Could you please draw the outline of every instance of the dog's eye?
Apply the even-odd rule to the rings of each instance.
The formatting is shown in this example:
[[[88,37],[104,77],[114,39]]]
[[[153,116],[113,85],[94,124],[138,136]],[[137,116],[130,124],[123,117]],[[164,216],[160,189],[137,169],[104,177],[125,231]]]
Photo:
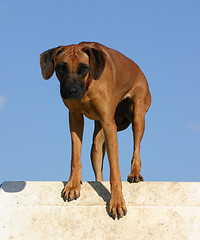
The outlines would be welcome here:
[[[82,62],[79,66],[78,73],[82,75],[86,75],[87,74],[89,70],[89,66],[85,64],[82,64]]]
[[[64,73],[68,71],[67,64],[68,63],[59,63],[56,67],[56,71],[58,71],[60,73]]]

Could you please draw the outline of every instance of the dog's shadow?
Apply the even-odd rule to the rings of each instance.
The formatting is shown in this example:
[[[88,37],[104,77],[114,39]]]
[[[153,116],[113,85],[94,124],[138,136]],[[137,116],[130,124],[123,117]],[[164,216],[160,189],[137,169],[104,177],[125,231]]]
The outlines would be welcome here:
[[[108,190],[101,182],[93,181],[88,181],[88,185],[89,183],[90,185],[103,200],[106,204],[106,211],[109,216],[111,216],[109,212],[109,202],[111,197],[111,193]],[[65,186],[67,183],[68,182],[63,182],[64,188]]]
[[[111,194],[105,186],[100,182],[88,181],[88,182],[90,185],[97,193],[104,201],[106,204],[106,210],[108,215],[110,216],[109,209],[109,203],[111,196]]]

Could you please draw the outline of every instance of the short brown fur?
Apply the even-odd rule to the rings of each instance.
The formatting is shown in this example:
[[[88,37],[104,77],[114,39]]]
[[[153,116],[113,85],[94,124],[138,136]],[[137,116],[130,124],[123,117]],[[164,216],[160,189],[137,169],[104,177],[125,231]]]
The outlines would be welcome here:
[[[131,162],[131,171],[128,177],[128,182],[138,182],[144,180],[140,173],[141,168],[140,149],[140,144],[143,136],[145,125],[145,114],[149,109],[151,102],[151,97],[147,81],[144,75],[138,66],[131,60],[119,52],[96,43],[83,42],[77,45],[64,46],[52,49],[42,53],[40,59],[42,74],[45,79],[49,79],[60,62],[61,63],[66,62],[69,70],[64,81],[56,70],[56,74],[61,83],[61,89],[63,84],[62,81],[68,82],[73,80],[74,84],[82,87],[77,87],[80,94],[78,101],[74,92],[73,98],[63,98],[63,102],[69,110],[69,119],[72,144],[71,175],[68,182],[62,192],[63,199],[69,201],[75,199],[80,196],[80,188],[82,179],[81,174],[81,151],[84,122],[83,115],[91,119],[95,120],[95,125],[91,155],[92,164],[95,173],[96,181],[103,181],[103,176],[102,171],[104,154],[106,149],[108,156],[110,167],[111,198],[109,205],[109,211],[113,218],[117,217],[122,217],[127,211],[122,192],[122,186],[118,158],[118,148],[117,131],[123,130],[128,127],[131,122],[134,139],[134,147],[133,156]],[[84,63],[88,65],[90,69],[84,77],[80,77],[76,72],[80,63]],[[88,90],[86,90],[92,77],[94,80]]]

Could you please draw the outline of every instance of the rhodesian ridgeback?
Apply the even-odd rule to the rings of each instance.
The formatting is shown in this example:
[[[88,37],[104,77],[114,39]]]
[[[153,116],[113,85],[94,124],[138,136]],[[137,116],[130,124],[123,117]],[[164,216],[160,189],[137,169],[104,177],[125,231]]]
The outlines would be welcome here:
[[[95,121],[95,126],[91,151],[91,159],[96,179],[96,181],[103,181],[103,176],[102,171],[104,154],[106,149],[109,161],[110,171],[111,198],[109,204],[109,213],[115,219],[116,217],[120,218],[126,214],[127,210],[122,191],[122,185],[118,159],[118,147],[117,132],[126,129],[132,122],[132,126],[134,141],[134,149],[131,164],[131,171],[127,178],[130,183],[144,181],[140,173],[141,168],[140,149],[140,144],[143,136],[145,125],[145,114],[149,109],[151,102],[151,96],[146,78],[138,66],[131,60],[119,52],[95,42],[82,42],[76,45],[62,46],[45,51],[40,56],[40,62],[43,79],[50,79],[55,71],[57,77],[60,83],[60,91],[63,102],[69,110],[69,121],[72,145],[71,171],[69,180],[62,191],[62,196],[65,201],[76,200],[80,195],[80,191],[82,178],[81,173],[82,168],[81,163],[81,151],[84,123],[84,119],[83,115]]]

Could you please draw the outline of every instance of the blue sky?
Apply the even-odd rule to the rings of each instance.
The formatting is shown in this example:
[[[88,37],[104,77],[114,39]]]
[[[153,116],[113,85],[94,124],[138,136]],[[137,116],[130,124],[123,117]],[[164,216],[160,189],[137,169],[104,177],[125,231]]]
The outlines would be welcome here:
[[[123,1],[111,0],[47,1],[0,0],[0,27],[1,31],[0,86],[0,182],[15,180],[65,181],[69,178],[71,154],[71,146],[68,119],[68,111],[62,102],[59,92],[59,84],[55,75],[48,81],[44,81],[41,75],[39,60],[40,53],[48,49],[61,45],[66,45],[83,41],[96,41],[118,50],[136,62],[143,71],[148,80],[152,97],[152,105],[146,116],[146,128],[141,147],[142,169],[142,175],[146,181],[200,181],[200,37],[200,2],[196,0],[170,0],[166,1],[152,0],[127,0]],[[131,126],[127,130],[118,134],[119,146],[119,158],[122,180],[126,181],[129,172],[133,146]],[[94,180],[94,176],[90,161],[90,152],[93,129],[93,122],[85,119],[85,125],[82,154],[83,180]],[[109,165],[106,157],[104,167],[104,180],[109,180]]]

